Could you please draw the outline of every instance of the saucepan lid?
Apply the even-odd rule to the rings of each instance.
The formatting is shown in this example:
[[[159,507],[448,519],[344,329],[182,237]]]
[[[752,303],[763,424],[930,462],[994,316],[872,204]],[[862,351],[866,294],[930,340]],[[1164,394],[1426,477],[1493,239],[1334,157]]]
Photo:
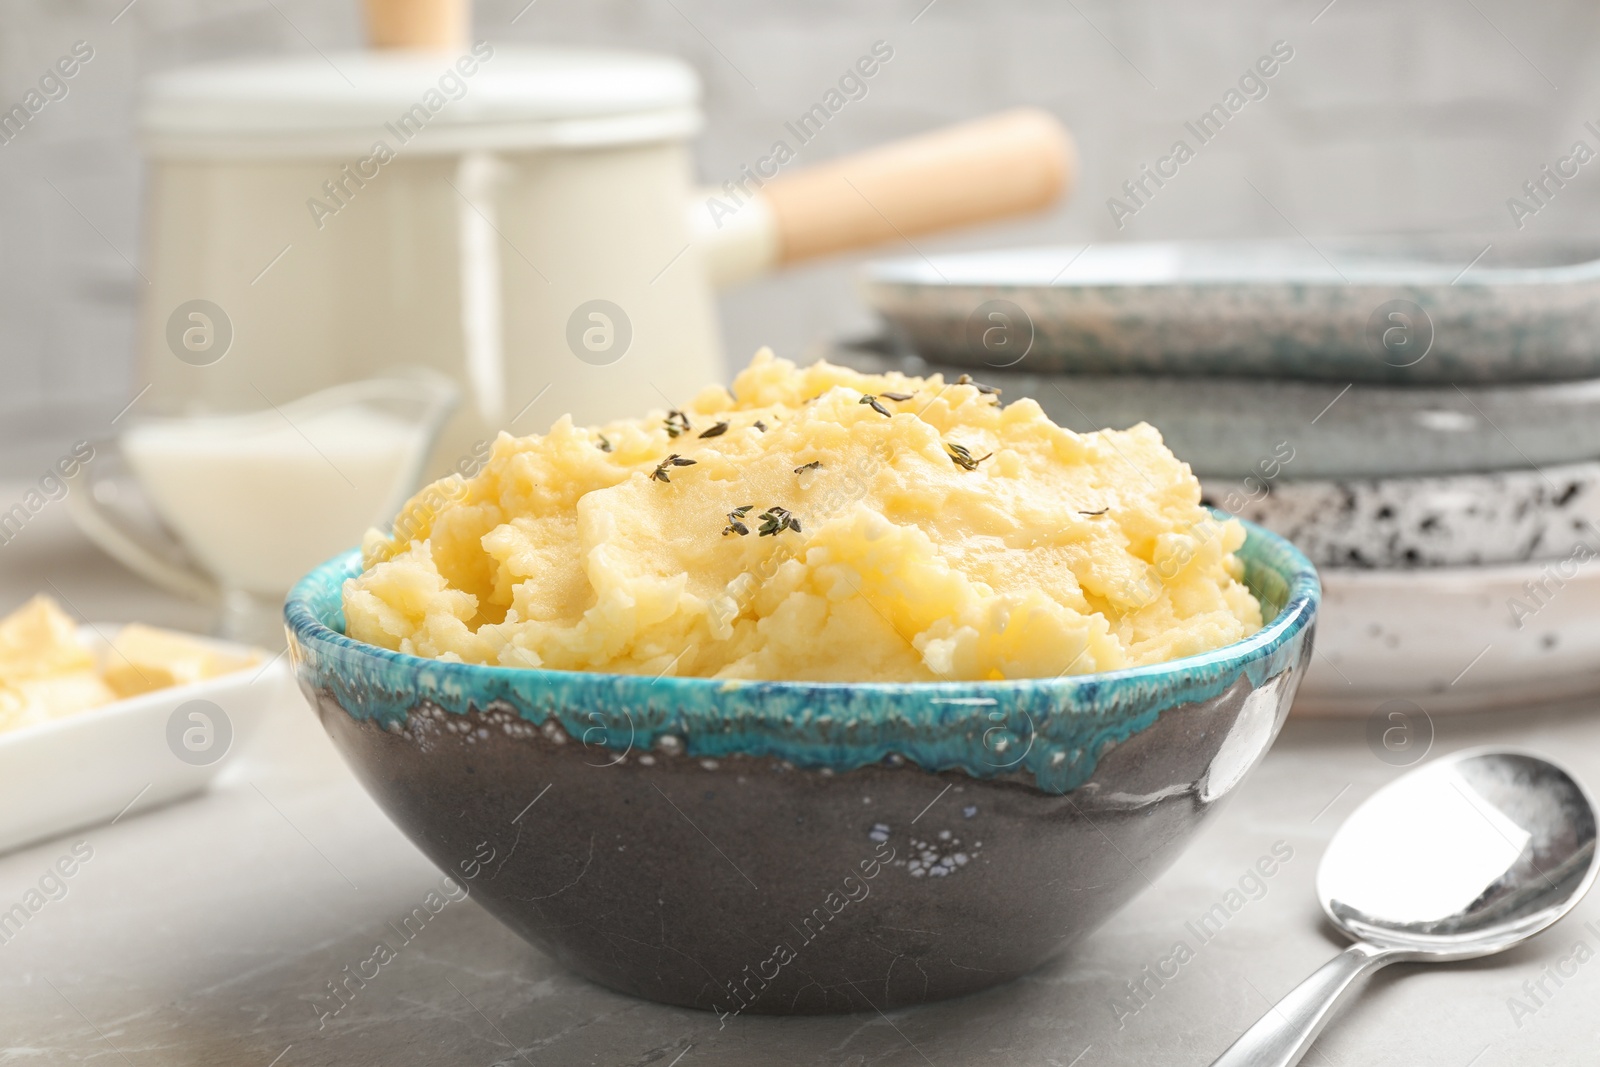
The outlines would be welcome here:
[[[140,137],[153,158],[331,156],[370,151],[379,140],[395,151],[447,154],[478,150],[597,147],[683,139],[701,126],[699,79],[689,66],[673,57],[620,51],[514,47],[481,42],[455,51],[423,50],[344,52],[208,64],[164,72],[146,81],[139,116]]]

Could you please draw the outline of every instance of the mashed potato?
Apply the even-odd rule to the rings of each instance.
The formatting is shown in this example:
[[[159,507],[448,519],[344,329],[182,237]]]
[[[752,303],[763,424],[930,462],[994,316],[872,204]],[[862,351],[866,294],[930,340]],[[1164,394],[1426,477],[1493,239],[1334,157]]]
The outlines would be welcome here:
[[[1203,652],[1240,640],[1261,627],[1260,607],[1240,580],[1241,525],[1216,521],[1201,507],[1199,482],[1149,425],[1083,435],[1055,426],[1029,398],[1002,407],[995,391],[975,382],[862,374],[822,362],[801,370],[763,350],[728,390],[709,388],[683,409],[592,430],[562,418],[546,436],[499,437],[480,473],[435,484],[407,505],[392,536],[368,533],[363,571],[343,588],[348,633],[359,640],[422,656],[505,666],[746,679],[885,681],[1013,679],[1110,670]]]

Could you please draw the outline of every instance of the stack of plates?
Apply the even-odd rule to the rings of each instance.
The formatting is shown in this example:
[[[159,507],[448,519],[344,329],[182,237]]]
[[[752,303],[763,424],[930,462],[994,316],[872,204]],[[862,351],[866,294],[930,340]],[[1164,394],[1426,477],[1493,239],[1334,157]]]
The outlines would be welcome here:
[[[864,368],[975,375],[1013,398],[1033,396],[1057,422],[1080,431],[1150,422],[1201,478],[1209,503],[1288,536],[1320,566],[1326,592],[1313,662],[1301,687],[1297,712],[1369,716],[1389,699],[1411,699],[1428,711],[1526,705],[1600,690],[1600,377],[1600,354],[1589,347],[1599,334],[1600,270],[1582,262],[1583,250],[1545,252],[1558,266],[1462,270],[1474,254],[1451,249],[1341,248],[1331,259],[1271,242],[1227,245],[1119,246],[1101,255],[1069,249],[893,261],[869,267],[866,292],[890,325],[889,340],[843,351],[837,359]]]

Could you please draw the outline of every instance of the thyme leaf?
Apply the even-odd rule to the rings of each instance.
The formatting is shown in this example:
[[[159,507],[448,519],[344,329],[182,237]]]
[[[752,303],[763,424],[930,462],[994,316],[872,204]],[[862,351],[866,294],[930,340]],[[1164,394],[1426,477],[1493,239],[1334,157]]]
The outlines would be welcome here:
[[[726,433],[729,428],[729,423],[726,421],[720,421],[697,436],[702,439],[718,437]]]
[[[967,471],[976,470],[981,463],[991,457],[992,452],[981,457],[973,457],[967,448],[959,444],[946,442],[946,446],[949,456],[956,465]]]
[[[887,417],[891,417],[891,412],[883,406],[875,395],[871,394],[864,394],[857,403],[868,405],[877,412]]]
[[[998,396],[1001,394],[1002,390],[976,381],[967,374],[961,374],[957,380],[957,384],[970,385],[977,389],[980,394]]]
[[[697,461],[684,458],[677,454],[671,454],[656,467],[650,477],[654,480],[670,483],[670,477],[668,473],[668,468],[695,465]]]
[[[758,517],[762,523],[757,536],[766,536],[775,535],[786,529],[791,529],[797,532],[801,532],[801,524],[787,509],[777,506],[772,506]]]

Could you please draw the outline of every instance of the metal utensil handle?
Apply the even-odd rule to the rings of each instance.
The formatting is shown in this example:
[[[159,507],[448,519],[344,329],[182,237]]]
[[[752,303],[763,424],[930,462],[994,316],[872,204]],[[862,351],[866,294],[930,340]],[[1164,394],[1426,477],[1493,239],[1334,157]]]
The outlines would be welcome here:
[[[1359,941],[1325,964],[1284,997],[1212,1063],[1212,1067],[1291,1067],[1298,1062],[1331,1018],[1338,1003],[1356,980],[1393,961],[1395,954]]]

